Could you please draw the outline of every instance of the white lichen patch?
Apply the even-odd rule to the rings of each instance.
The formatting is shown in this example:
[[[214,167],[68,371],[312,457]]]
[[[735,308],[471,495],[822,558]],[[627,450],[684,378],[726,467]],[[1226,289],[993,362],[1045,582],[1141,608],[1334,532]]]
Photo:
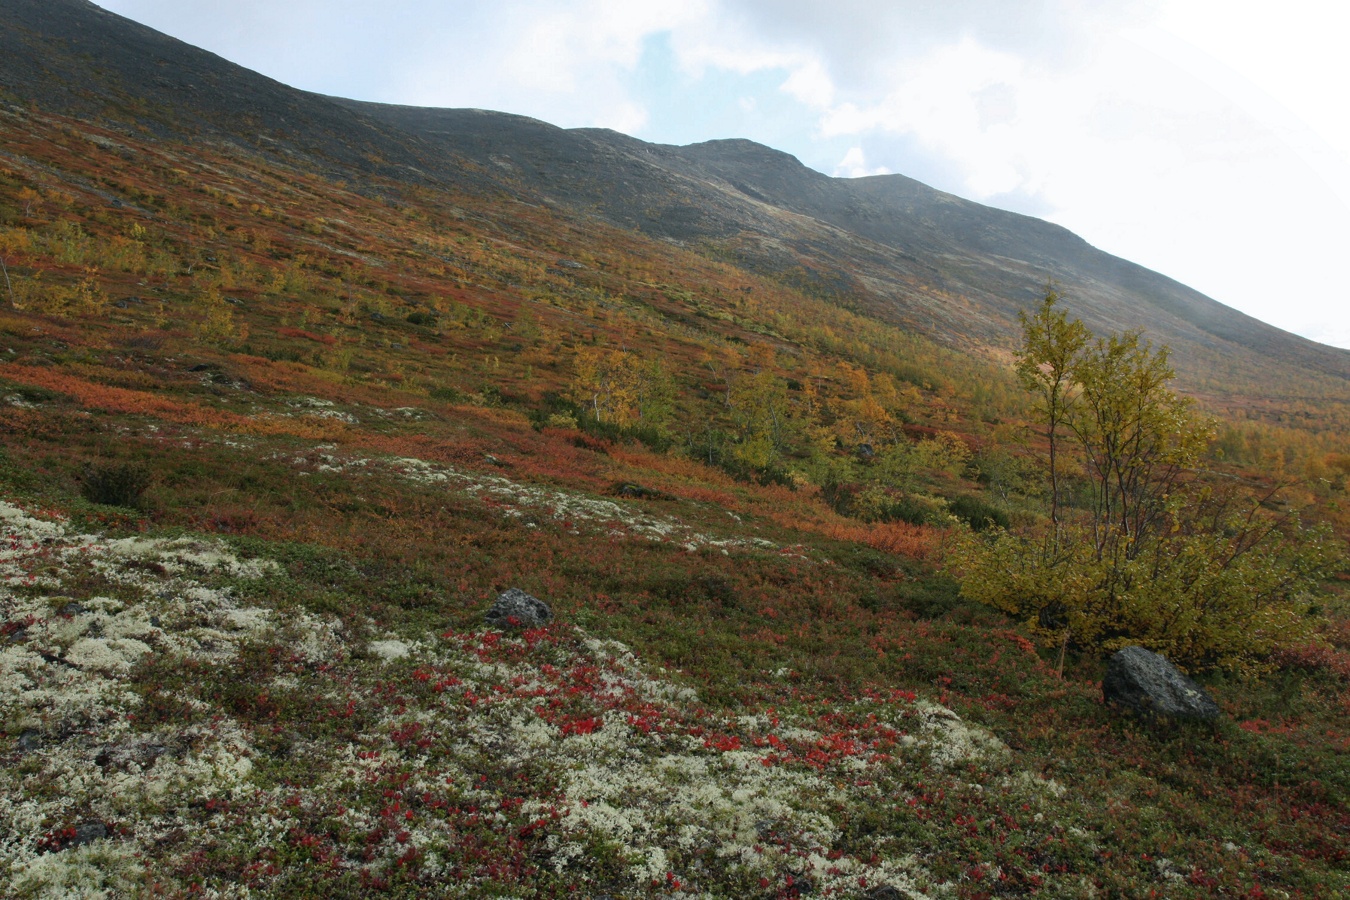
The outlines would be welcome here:
[[[219,871],[202,886],[206,896],[268,896],[295,892],[295,878],[343,877],[372,885],[401,872],[427,894],[454,883],[458,896],[517,895],[524,889],[474,883],[471,867],[555,878],[577,895],[719,897],[733,884],[782,889],[790,878],[810,880],[813,895],[851,897],[884,884],[908,898],[949,896],[955,892],[924,867],[930,841],[913,837],[936,794],[1006,797],[1008,806],[1048,817],[1058,785],[1010,769],[1010,752],[996,738],[946,708],[903,692],[833,705],[717,712],[672,673],[645,665],[631,647],[561,624],[522,632],[406,633],[396,623],[331,617],[236,597],[246,582],[251,597],[281,570],[271,561],[241,559],[224,543],[187,537],[110,540],[71,533],[63,522],[0,503],[0,624],[0,754],[0,896],[137,897],[150,882],[168,896],[188,894],[192,861],[207,853]],[[853,831],[858,809],[905,819],[895,834]],[[103,593],[80,589],[92,572]],[[73,836],[92,826],[100,834],[88,842]]]
[[[3,402],[11,406],[22,409],[33,409],[39,405],[26,400],[21,394],[10,394],[3,397]]]
[[[17,505],[0,501],[0,528],[10,543],[10,553],[25,544],[41,543],[64,536],[65,532],[64,526],[58,521],[34,517]],[[0,559],[5,555],[4,548],[0,548]]]
[[[162,568],[166,574],[210,574],[219,573],[238,578],[260,578],[277,568],[275,563],[253,559],[241,560],[219,543],[186,538],[172,539],[127,538],[108,541],[90,549],[104,559],[107,568],[123,569],[128,561],[141,561]]]
[[[132,724],[144,701],[128,680],[139,664],[156,659],[198,660],[206,664],[232,658],[242,643],[273,627],[274,610],[239,605],[227,589],[197,579],[253,580],[276,571],[272,562],[242,559],[218,542],[186,538],[113,540],[73,533],[59,519],[34,516],[10,503],[0,502],[0,621],[6,628],[0,649],[0,734],[21,754],[22,764],[0,767],[0,896],[119,897],[136,895],[144,876],[143,843],[176,828],[186,805],[232,794],[250,776],[253,752],[247,732],[225,715],[206,725],[182,725],[143,735]],[[119,586],[119,596],[68,596],[62,589],[93,574]],[[92,842],[65,846],[82,822],[108,832]]]
[[[385,661],[390,661],[409,656],[409,644],[399,640],[381,640],[369,643],[367,649],[374,656]]]
[[[26,858],[11,872],[9,881],[16,897],[36,897],[66,900],[107,900],[135,896],[145,887],[145,870],[129,846],[104,839],[58,853],[43,854]]]
[[[919,700],[916,705],[922,727],[929,736],[933,762],[941,766],[948,766],[973,760],[996,759],[1005,757],[1009,752],[1007,746],[989,731],[964,721],[952,710],[934,703]]]
[[[83,670],[90,670],[109,675],[126,675],[143,656],[153,651],[150,646],[138,640],[130,638],[98,638],[81,638],[69,647],[63,659],[65,663]]]
[[[674,544],[691,553],[707,548],[726,551],[778,551],[778,545],[766,539],[751,537],[720,537],[700,532],[672,516],[650,513],[640,507],[557,488],[522,483],[501,475],[467,471],[415,458],[370,458],[340,453],[334,444],[317,445],[310,453],[287,457],[294,465],[326,474],[388,474],[417,484],[439,486],[491,502],[506,517],[521,519],[542,515],[576,533],[582,527],[594,529],[612,537],[637,537]]]

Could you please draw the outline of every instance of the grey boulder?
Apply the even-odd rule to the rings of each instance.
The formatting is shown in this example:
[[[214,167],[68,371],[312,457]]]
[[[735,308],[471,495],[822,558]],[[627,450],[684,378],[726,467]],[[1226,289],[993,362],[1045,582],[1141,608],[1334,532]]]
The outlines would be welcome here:
[[[516,588],[512,588],[499,595],[485,617],[485,622],[489,625],[501,628],[536,628],[546,624],[554,618],[551,609],[544,602]]]
[[[1107,671],[1102,683],[1103,695],[1106,702],[1146,715],[1205,721],[1216,719],[1222,712],[1217,704],[1203,689],[1162,656],[1138,646],[1121,649],[1109,659]]]

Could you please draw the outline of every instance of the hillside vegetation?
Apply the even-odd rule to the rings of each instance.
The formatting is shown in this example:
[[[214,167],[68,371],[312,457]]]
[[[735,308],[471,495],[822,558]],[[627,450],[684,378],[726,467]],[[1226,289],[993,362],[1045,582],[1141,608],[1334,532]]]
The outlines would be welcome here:
[[[1342,897],[1350,890],[1350,633],[1338,575],[1318,586],[1294,639],[1193,666],[1226,714],[1212,726],[1136,720],[1101,703],[1102,654],[1089,642],[1038,644],[1036,626],[963,597],[947,566],[958,537],[1044,528],[1054,504],[1087,516],[1091,501],[1046,488],[1044,429],[1013,365],[1017,334],[957,345],[881,309],[879,295],[723,241],[669,239],[468,176],[458,186],[205,138],[192,142],[10,102],[0,114],[0,709],[0,893],[16,896],[399,896]],[[1237,392],[1261,372],[1225,354],[1244,379],[1178,382],[1214,422],[1214,440],[1187,457],[1188,471],[1263,502],[1255,517],[1291,514],[1345,537],[1350,388],[1324,365],[1271,364],[1272,400]],[[496,595],[515,586],[548,602],[557,618],[541,629],[490,629],[482,619]],[[917,279],[936,309],[963,302],[959,291]],[[1197,373],[1208,357],[1190,355],[1176,368]]]

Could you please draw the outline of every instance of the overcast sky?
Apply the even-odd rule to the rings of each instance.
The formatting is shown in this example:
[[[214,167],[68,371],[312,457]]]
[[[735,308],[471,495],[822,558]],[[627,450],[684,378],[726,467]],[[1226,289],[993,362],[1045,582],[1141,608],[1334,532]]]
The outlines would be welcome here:
[[[1350,61],[1335,4],[1316,0],[917,0],[494,0],[97,0],[100,5],[296,87],[365,100],[445,107],[477,107],[529,115],[566,127],[607,126],[649,141],[682,144],[717,138],[747,137],[791,153],[816,170],[843,177],[898,172],[966,198],[1061,223],[1102,249],[1160,271],[1258,318],[1326,343],[1350,348],[1350,304],[1344,262],[1350,255]]]

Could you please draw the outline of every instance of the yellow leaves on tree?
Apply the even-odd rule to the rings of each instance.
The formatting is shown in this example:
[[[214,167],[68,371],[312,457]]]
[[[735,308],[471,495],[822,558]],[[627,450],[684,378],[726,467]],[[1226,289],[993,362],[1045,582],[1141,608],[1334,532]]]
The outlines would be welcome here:
[[[14,279],[13,284],[6,286],[14,308],[65,318],[85,318],[98,316],[107,313],[110,304],[107,296],[98,285],[92,274],[73,285],[67,285],[45,279],[42,272],[25,279]]]
[[[640,425],[659,429],[664,427],[670,416],[674,402],[674,384],[659,360],[646,360],[631,351],[598,347],[583,347],[576,352],[570,398],[598,422],[624,428]]]
[[[903,410],[917,403],[919,394],[911,385],[902,391],[889,374],[882,372],[870,374],[862,367],[844,363],[839,366],[839,376],[850,397],[834,403],[836,436],[846,444],[871,444],[892,443],[902,438],[899,427]]]
[[[201,316],[195,327],[197,337],[207,343],[217,344],[243,339],[247,333],[247,324],[237,321],[233,307],[221,294],[217,287],[211,286],[197,294],[193,304]]]
[[[792,403],[789,398],[786,382],[764,367],[753,375],[740,377],[733,384],[729,394],[729,405],[738,440],[734,448],[735,455],[747,465],[759,469],[777,465],[790,448],[799,425]]]

